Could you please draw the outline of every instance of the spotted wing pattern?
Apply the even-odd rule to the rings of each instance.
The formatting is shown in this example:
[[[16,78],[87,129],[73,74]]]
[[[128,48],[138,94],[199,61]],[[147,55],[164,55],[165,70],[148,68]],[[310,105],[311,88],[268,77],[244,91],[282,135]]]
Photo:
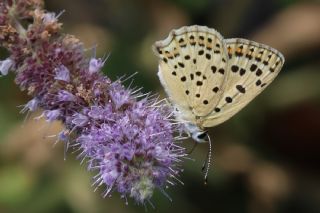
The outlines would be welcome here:
[[[270,84],[280,71],[284,63],[284,58],[280,52],[266,45],[252,41],[238,38],[232,39],[223,39],[221,35],[215,30],[202,26],[195,25],[171,31],[169,35],[165,40],[156,42],[153,47],[154,51],[159,58],[159,70],[158,74],[161,82],[165,89],[171,101],[177,109],[178,113],[178,118],[192,123],[201,128],[215,126],[225,121],[231,117],[244,107]]]
[[[244,107],[254,98],[266,88],[274,79],[280,71],[284,63],[284,58],[280,52],[266,45],[248,40],[236,38],[237,39],[226,39],[225,42],[227,47],[228,53],[227,79],[224,83],[224,91],[218,103],[211,114],[204,119],[203,123],[203,127],[211,127],[219,124],[230,118]]]
[[[226,78],[227,60],[227,51],[221,35],[213,29],[201,26],[192,26],[188,27],[183,27],[177,30],[173,30],[165,40],[156,42],[153,47],[154,51],[160,60],[159,65],[159,70],[158,75],[170,99],[177,108],[184,120],[194,122],[199,117],[203,117],[208,115],[212,112],[213,108],[218,102],[223,91],[221,87]]]

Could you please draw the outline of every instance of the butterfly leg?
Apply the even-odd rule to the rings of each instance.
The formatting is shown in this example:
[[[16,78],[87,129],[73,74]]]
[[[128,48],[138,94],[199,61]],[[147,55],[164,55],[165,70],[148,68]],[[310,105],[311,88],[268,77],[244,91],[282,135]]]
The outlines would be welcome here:
[[[187,152],[188,155],[190,155],[194,150],[198,144],[197,142],[194,142],[194,144],[190,151]]]

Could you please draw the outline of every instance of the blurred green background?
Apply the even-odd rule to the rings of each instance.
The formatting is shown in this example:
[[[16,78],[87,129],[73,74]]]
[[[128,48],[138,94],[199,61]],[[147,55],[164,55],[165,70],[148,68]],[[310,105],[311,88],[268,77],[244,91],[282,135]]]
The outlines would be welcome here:
[[[64,31],[80,38],[88,49],[98,44],[97,55],[101,57],[106,54],[111,53],[104,69],[105,73],[114,80],[117,76],[128,75],[137,72],[134,85],[144,87],[144,91],[152,91],[166,97],[156,75],[157,69],[157,60],[150,49],[154,41],[165,38],[171,29],[193,24],[204,25],[215,28],[226,38],[243,37],[267,44],[281,51],[286,59],[285,66],[274,82],[259,96],[236,116],[220,126],[210,129],[210,134],[214,141],[214,164],[209,175],[209,184],[204,186],[201,166],[205,158],[208,146],[204,144],[198,146],[191,156],[195,161],[184,161],[185,170],[181,178],[185,184],[167,189],[174,202],[171,202],[157,190],[152,200],[156,207],[153,211],[148,205],[148,212],[167,212],[270,213],[276,212],[285,213],[320,213],[320,18],[320,1],[278,0],[265,1],[261,0],[139,0],[56,0],[46,2],[46,10],[58,12],[66,10],[60,20],[64,23]],[[24,120],[25,115],[19,114],[19,105],[26,103],[29,98],[17,88],[13,81],[13,75],[0,79],[0,213],[77,212],[84,213],[121,212],[126,213],[145,212],[145,207],[136,205],[131,199],[127,207],[117,193],[110,198],[101,198],[102,189],[94,192],[90,185],[93,174],[87,173],[85,164],[80,166],[75,154],[69,154],[65,162],[62,143],[55,144],[55,139],[45,137],[58,132],[61,127],[57,124],[47,125],[42,121]],[[186,141],[185,146],[189,148],[193,146],[193,141]],[[1,59],[6,56],[5,51],[1,50]]]

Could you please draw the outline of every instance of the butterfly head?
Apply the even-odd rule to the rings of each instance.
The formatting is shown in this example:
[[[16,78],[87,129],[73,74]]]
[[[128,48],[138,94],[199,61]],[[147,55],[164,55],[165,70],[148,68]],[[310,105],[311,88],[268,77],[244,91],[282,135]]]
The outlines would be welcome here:
[[[198,143],[205,143],[209,141],[208,135],[208,131],[206,131],[200,128],[196,125],[192,123],[186,123],[185,126],[187,130],[190,134],[193,139]]]

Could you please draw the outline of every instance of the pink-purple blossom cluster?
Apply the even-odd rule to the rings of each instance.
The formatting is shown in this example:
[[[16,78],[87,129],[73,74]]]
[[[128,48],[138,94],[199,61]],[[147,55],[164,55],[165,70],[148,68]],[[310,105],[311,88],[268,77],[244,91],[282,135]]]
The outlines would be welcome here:
[[[137,101],[138,92],[123,88],[120,81],[113,82],[99,71],[106,62],[102,59],[85,57],[83,45],[78,39],[71,35],[61,34],[61,24],[54,13],[45,12],[42,7],[42,0],[5,0],[0,2],[0,40],[1,46],[7,49],[11,55],[0,62],[0,73],[6,76],[10,70],[16,75],[16,82],[22,90],[26,90],[32,98],[23,108],[21,112],[32,111],[39,109],[44,110],[41,116],[49,122],[58,120],[63,122],[65,129],[57,134],[58,139],[66,143],[66,147],[72,147],[79,150],[79,157],[88,161],[88,169],[98,171],[93,183],[98,187],[102,185],[107,186],[103,196],[109,195],[114,190],[118,191],[124,198],[131,197],[140,204],[150,199],[155,189],[163,190],[169,179],[176,178],[180,171],[178,164],[184,154],[184,149],[175,144],[173,135],[175,127],[168,120],[171,113],[169,107],[157,104],[155,99],[144,98]],[[21,24],[33,20],[27,25]]]

